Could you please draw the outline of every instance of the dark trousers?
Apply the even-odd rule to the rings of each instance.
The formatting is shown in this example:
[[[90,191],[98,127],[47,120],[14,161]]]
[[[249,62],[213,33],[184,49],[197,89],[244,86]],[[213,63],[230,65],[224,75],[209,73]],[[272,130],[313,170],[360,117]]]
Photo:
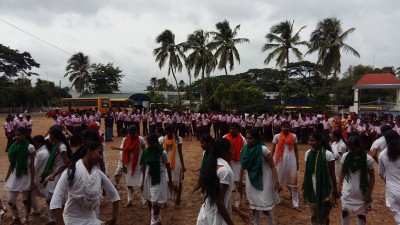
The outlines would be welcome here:
[[[149,134],[148,127],[147,119],[146,121],[142,121],[143,131],[143,135],[146,136]]]
[[[117,120],[116,124],[117,126],[117,130],[118,136],[121,136],[120,131],[123,127],[123,120]]]

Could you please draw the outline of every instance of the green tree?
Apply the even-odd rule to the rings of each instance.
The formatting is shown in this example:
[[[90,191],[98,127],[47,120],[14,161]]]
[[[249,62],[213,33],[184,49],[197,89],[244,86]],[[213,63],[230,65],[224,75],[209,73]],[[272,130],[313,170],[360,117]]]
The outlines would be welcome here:
[[[21,53],[17,50],[12,49],[9,47],[0,44],[0,73],[8,77],[16,77],[20,73],[27,76],[35,75],[39,75],[31,71],[34,67],[39,68],[40,64],[35,61],[31,56],[30,53],[26,52]]]
[[[109,63],[105,65],[101,64],[94,64],[91,66],[93,72],[89,75],[87,84],[88,86],[88,90],[92,93],[103,93],[107,94],[110,93],[119,92],[119,85],[121,82],[121,78],[124,76],[119,68],[120,67],[114,67],[113,63]]]
[[[242,80],[235,83],[229,88],[224,84],[220,84],[217,88],[215,92],[215,97],[217,101],[221,103],[223,109],[232,109],[239,110],[243,107],[248,105],[252,105],[259,104],[264,102],[264,95],[260,89],[249,84]],[[229,93],[233,96],[232,100],[226,97]]]
[[[185,56],[183,52],[183,44],[175,44],[175,36],[170,30],[166,30],[159,34],[156,39],[156,43],[161,45],[161,46],[153,50],[153,53],[156,58],[155,61],[157,62],[160,69],[168,62],[168,75],[172,74],[176,84],[177,90],[178,88],[178,82],[175,75],[176,71],[181,72],[183,67],[182,60],[185,60]],[[182,105],[181,98],[179,90],[178,90],[179,108],[182,109]]]
[[[268,64],[272,59],[276,57],[276,66],[279,66],[281,68],[285,66],[288,67],[289,63],[289,53],[292,52],[296,56],[298,60],[302,60],[302,54],[296,46],[302,46],[300,45],[308,46],[308,43],[305,41],[301,41],[300,36],[300,31],[306,27],[306,26],[301,27],[294,35],[293,27],[294,21],[289,21],[287,20],[271,27],[270,32],[266,36],[267,42],[262,48],[263,52],[267,51],[272,50],[264,61],[265,64]],[[289,74],[287,71],[285,78],[285,82],[289,79]]]
[[[69,77],[69,81],[72,82],[72,86],[76,89],[75,90],[81,94],[85,92],[85,84],[87,81],[89,77],[91,66],[89,56],[84,55],[82,52],[78,52],[70,57],[67,64],[66,69],[67,73],[63,76],[65,77]]]
[[[316,29],[311,33],[310,44],[310,48],[307,54],[318,52],[318,57],[317,64],[322,65],[322,71],[326,76],[325,80],[327,80],[330,73],[333,71],[333,77],[336,78],[341,69],[341,51],[349,52],[358,57],[361,55],[352,47],[344,42],[349,36],[349,35],[355,31],[355,28],[351,28],[343,32],[342,25],[341,21],[334,17],[330,17],[318,22]],[[321,90],[325,89],[325,82]]]
[[[236,59],[240,65],[240,57],[239,52],[236,47],[236,44],[246,43],[251,42],[246,38],[236,38],[239,28],[240,30],[240,25],[237,25],[233,30],[231,29],[228,20],[221,21],[216,24],[217,31],[212,31],[209,33],[213,36],[213,40],[210,45],[211,49],[217,49],[214,55],[215,59],[219,59],[218,64],[218,69],[224,69],[226,75],[228,75],[227,68],[228,64],[231,72],[234,68],[234,63]]]
[[[300,85],[302,86],[302,89],[306,88],[307,92],[307,97],[312,97],[317,91],[316,87],[320,87],[323,83],[323,80],[320,75],[319,68],[315,63],[312,63],[308,61],[302,61],[294,63],[289,63],[288,67],[287,68],[289,75],[290,78],[294,80]]]
[[[199,29],[190,34],[187,39],[184,50],[186,51],[191,50],[192,52],[188,55],[186,63],[189,71],[194,70],[194,78],[197,78],[199,74],[201,74],[201,78],[203,82],[203,89],[202,94],[203,102],[207,101],[205,89],[206,85],[206,80],[204,79],[205,75],[208,77],[216,65],[216,61],[213,54],[211,50],[211,44],[209,40],[210,34],[201,29]]]

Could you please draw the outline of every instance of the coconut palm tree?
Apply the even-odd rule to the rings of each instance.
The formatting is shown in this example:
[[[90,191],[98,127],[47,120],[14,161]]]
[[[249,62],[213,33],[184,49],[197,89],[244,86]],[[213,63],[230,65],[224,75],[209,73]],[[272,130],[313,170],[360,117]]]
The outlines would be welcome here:
[[[211,50],[209,39],[209,33],[201,29],[200,29],[193,32],[192,34],[188,35],[187,42],[186,40],[184,51],[193,51],[187,56],[186,65],[191,76],[190,70],[194,70],[193,75],[196,79],[201,72],[201,78],[203,82],[202,95],[203,102],[207,101],[206,100],[205,93],[205,74],[208,78],[211,72],[215,67],[217,63]]]
[[[85,56],[82,52],[78,52],[70,57],[68,61],[66,68],[67,73],[63,76],[65,77],[69,77],[69,81],[72,82],[72,86],[74,86],[75,90],[81,94],[84,93],[85,89],[85,83],[89,77],[90,71],[91,66],[89,56]]]
[[[300,41],[300,31],[306,27],[306,26],[301,27],[295,34],[293,28],[294,21],[287,20],[271,27],[270,32],[266,36],[267,42],[262,48],[263,52],[267,51],[272,50],[264,61],[265,64],[268,64],[272,59],[276,57],[276,66],[282,67],[286,66],[286,70],[285,83],[288,79],[288,74],[289,56],[290,51],[295,55],[298,60],[301,60],[303,55],[297,47],[303,45],[307,46],[309,44],[305,41]]]
[[[155,61],[157,62],[160,69],[168,62],[168,75],[172,74],[174,79],[176,83],[177,90],[178,92],[179,104],[180,110],[182,107],[181,98],[178,83],[176,77],[176,71],[181,72],[183,67],[181,58],[185,61],[185,56],[183,52],[183,43],[175,44],[175,36],[170,30],[166,30],[159,34],[156,38],[156,43],[162,45],[152,51],[155,57]]]
[[[341,72],[340,71],[341,65],[341,51],[349,52],[358,57],[360,57],[360,55],[355,49],[344,42],[348,37],[352,33],[355,31],[355,28],[351,28],[343,32],[342,25],[341,21],[334,17],[330,17],[318,22],[316,29],[311,33],[310,42],[310,50],[305,54],[309,54],[314,52],[318,52],[318,59],[317,64],[322,65],[323,71],[327,79],[328,75],[333,71],[333,77],[337,78],[337,73]],[[325,88],[325,82],[324,85]]]
[[[209,33],[213,36],[213,40],[210,46],[213,49],[217,49],[214,55],[215,59],[219,59],[218,65],[218,69],[224,69],[227,76],[228,74],[227,69],[228,63],[230,71],[232,71],[234,67],[234,63],[235,59],[240,63],[240,56],[238,51],[235,45],[238,44],[251,42],[246,38],[235,38],[239,29],[240,29],[240,25],[237,25],[233,30],[231,29],[228,20],[223,20],[225,21],[219,22],[215,25],[218,31],[212,31]]]

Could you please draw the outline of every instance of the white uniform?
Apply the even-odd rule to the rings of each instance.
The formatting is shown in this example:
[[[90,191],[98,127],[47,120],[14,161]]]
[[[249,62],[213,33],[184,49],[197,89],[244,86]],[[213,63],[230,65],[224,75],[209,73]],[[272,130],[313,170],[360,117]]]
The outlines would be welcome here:
[[[63,172],[54,192],[50,205],[50,209],[61,209],[64,201],[65,194],[68,193],[68,198],[63,213],[63,217],[65,225],[100,225],[102,222],[96,217],[96,209],[98,209],[102,195],[102,187],[113,202],[120,200],[120,198],[117,191],[105,174],[97,168],[99,167],[93,166],[89,174],[81,159],[76,164],[76,169],[74,177],[74,183],[70,186],[69,184],[67,171]]]
[[[162,204],[167,202],[168,196],[168,195],[167,170],[165,164],[169,163],[168,158],[166,151],[164,151],[160,158],[160,183],[156,185],[151,185],[151,177],[149,174],[149,170],[150,166],[146,165],[145,175],[143,189],[143,198],[151,202],[154,202]]]
[[[16,173],[16,168],[12,171],[7,181],[4,186],[7,191],[14,192],[22,192],[27,191],[30,189],[31,179],[31,174],[29,169],[30,167],[30,160],[28,155],[27,169],[28,168],[27,174],[22,174],[21,177],[17,178]],[[29,144],[28,146],[28,150],[29,154],[34,153],[35,149],[33,145]]]
[[[330,162],[335,160],[335,159],[333,155],[330,151],[326,150],[325,153],[325,157],[327,162]],[[314,172],[312,175],[313,188],[314,192],[315,194],[316,192],[316,176]],[[311,149],[309,150],[305,153],[305,161],[307,161],[308,155],[310,151],[312,151]]]
[[[136,187],[140,187],[142,180],[142,173],[140,163],[140,159],[143,151],[142,146],[145,145],[145,141],[143,137],[139,136],[140,141],[139,152],[138,161],[134,171],[133,176],[131,176],[132,168],[132,160],[129,160],[128,164],[126,166],[127,170],[126,179],[126,185],[129,186]],[[126,140],[125,138],[124,142]]]
[[[341,160],[342,156],[338,153],[340,153],[343,155],[347,150],[346,144],[344,143],[342,139],[341,139],[337,142],[333,142],[331,146],[332,148],[332,152],[334,156],[335,160],[335,173],[336,179],[338,182],[341,171]]]
[[[284,152],[281,160],[276,166],[279,181],[281,184],[285,184],[290,188],[297,188],[298,181],[297,180],[297,171],[296,156],[294,150],[289,150],[289,146],[285,144],[284,145]],[[278,147],[278,143],[280,134],[276,134],[274,137],[273,142]],[[291,132],[291,136],[292,134],[294,139],[294,144],[298,144],[297,136]],[[276,154],[274,154],[274,162],[276,158]]]
[[[173,182],[180,182],[183,180],[183,176],[182,167],[180,156],[178,152],[178,145],[181,144],[182,144],[182,139],[181,137],[177,137],[176,142],[176,148],[175,161],[175,165],[174,169],[171,168],[172,183]],[[165,149],[167,153],[168,157],[169,161],[170,160],[172,149]]]
[[[379,158],[379,176],[386,179],[386,204],[389,209],[393,212],[395,220],[396,220],[397,224],[400,224],[400,156],[394,162],[389,160],[388,155],[387,148],[380,153]]]
[[[217,158],[217,166],[221,166],[216,172],[221,184],[229,185],[224,198],[224,204],[230,216],[232,216],[232,210],[231,193],[234,181],[233,176],[233,172],[228,162],[221,158]],[[201,208],[197,220],[197,225],[225,225],[227,224],[219,213],[216,204],[211,206],[209,199],[206,199]]]
[[[366,204],[364,200],[364,196],[360,188],[360,170],[358,170],[354,173],[350,172],[348,182],[345,178],[343,181],[342,196],[341,198],[342,202],[342,208],[351,213],[354,213],[362,215],[366,215]],[[374,170],[374,161],[371,156],[367,155],[367,170]],[[345,160],[349,153],[345,153],[341,160],[342,166]]]
[[[259,190],[254,187],[250,182],[249,176],[246,176],[246,193],[250,208],[256,210],[265,211],[272,210],[275,205],[279,203],[279,198],[278,194],[275,190],[274,186],[274,182],[272,174],[272,170],[264,158],[262,158],[262,173],[263,190]],[[266,156],[270,151],[266,146],[262,146],[263,156]]]
[[[67,151],[67,148],[65,144],[60,144],[60,145],[57,151],[54,164],[53,171],[54,172],[55,172],[61,168],[63,165],[64,167],[64,162],[63,160],[62,153]],[[55,177],[54,181],[48,181],[46,187],[47,195],[48,201],[51,195],[54,191],[58,181],[60,179],[61,173]]]

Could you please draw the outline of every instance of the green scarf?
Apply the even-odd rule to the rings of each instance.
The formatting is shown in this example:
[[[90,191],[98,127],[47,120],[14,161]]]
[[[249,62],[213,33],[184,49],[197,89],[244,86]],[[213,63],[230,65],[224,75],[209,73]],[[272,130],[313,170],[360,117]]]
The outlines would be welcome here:
[[[330,199],[330,195],[332,190],[332,185],[331,183],[329,170],[326,159],[326,150],[322,148],[319,152],[312,149],[309,152],[307,159],[304,177],[304,181],[302,186],[303,190],[303,197],[306,202],[311,205],[316,204],[317,208],[317,219],[319,222],[323,222],[327,219],[332,206]],[[314,192],[313,188],[312,175],[315,172],[316,180],[316,191]]]
[[[205,168],[207,164],[208,160],[210,156],[210,150],[205,150],[204,153],[201,165],[201,172],[205,172]]]
[[[151,185],[156,185],[160,183],[160,158],[163,153],[164,149],[161,145],[158,145],[155,151],[150,149],[151,148],[147,148],[144,150],[140,159],[140,165],[149,165],[149,174],[151,177]]]
[[[369,184],[368,181],[367,157],[367,152],[363,151],[358,159],[355,159],[353,154],[352,153],[348,153],[344,161],[342,169],[345,178],[347,182],[348,182],[350,175],[350,170],[353,174],[354,173],[358,170],[360,170],[360,188],[362,192],[363,195],[365,195],[368,189]]]
[[[16,177],[19,178],[23,175],[27,175],[28,173],[28,163],[29,153],[28,151],[29,141],[25,139],[23,142],[21,142],[15,141],[10,147],[8,151],[8,157],[10,164],[12,171],[15,167],[16,171]]]
[[[52,147],[49,157],[47,161],[44,169],[41,175],[41,179],[40,183],[43,183],[48,176],[53,172],[54,165],[57,151],[60,145],[59,142],[56,142]]]
[[[250,182],[255,188],[259,190],[263,190],[263,181],[262,160],[263,160],[262,145],[260,141],[253,146],[251,147],[247,144],[244,146],[241,152],[241,165],[243,169],[248,171],[248,174]]]

